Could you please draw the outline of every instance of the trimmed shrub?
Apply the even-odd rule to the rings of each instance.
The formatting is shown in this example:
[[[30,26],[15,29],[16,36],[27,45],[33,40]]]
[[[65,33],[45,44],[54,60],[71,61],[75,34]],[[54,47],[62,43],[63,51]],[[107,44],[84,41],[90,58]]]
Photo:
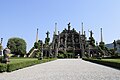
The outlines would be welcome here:
[[[0,62],[2,62],[3,57],[1,55],[0,58]]]
[[[59,53],[58,58],[64,58],[64,54],[60,54]]]
[[[7,71],[9,72],[20,69],[26,67],[31,66],[37,64],[41,63],[39,62],[41,61],[35,60],[33,61],[27,61],[16,63],[11,63],[7,65]]]
[[[7,70],[7,64],[0,64],[0,72],[6,72]]]
[[[52,58],[50,59],[36,60],[31,60],[27,61],[29,60],[25,61],[19,62],[16,61],[11,63],[11,62],[7,64],[0,63],[0,72],[9,72],[20,69],[34,65],[47,62],[51,61],[56,60],[56,58]]]

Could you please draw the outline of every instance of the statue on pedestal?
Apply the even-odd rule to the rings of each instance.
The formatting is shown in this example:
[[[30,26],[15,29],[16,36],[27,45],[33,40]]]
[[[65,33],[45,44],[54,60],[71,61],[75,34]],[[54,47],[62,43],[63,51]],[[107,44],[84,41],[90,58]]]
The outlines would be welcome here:
[[[50,34],[48,30],[46,34],[47,36],[47,38],[45,38],[45,44],[48,45],[49,45],[50,37],[49,39],[49,34]]]
[[[91,38],[94,33],[91,31],[93,30],[89,31],[90,32],[90,36]]]
[[[70,26],[71,27],[69,22],[68,25],[68,30],[70,30]]]
[[[5,48],[3,51],[4,58],[3,62],[6,63],[10,62],[9,58],[11,57],[9,56],[11,51],[10,50],[9,48]]]

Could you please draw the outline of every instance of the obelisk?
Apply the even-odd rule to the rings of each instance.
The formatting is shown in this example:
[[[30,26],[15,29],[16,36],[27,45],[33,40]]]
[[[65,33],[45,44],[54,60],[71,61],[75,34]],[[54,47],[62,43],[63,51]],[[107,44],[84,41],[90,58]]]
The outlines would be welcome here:
[[[37,30],[36,37],[36,41],[38,44],[38,27]]]
[[[82,36],[83,34],[83,21],[82,23]]]
[[[101,42],[103,42],[102,30],[102,27],[101,30]]]

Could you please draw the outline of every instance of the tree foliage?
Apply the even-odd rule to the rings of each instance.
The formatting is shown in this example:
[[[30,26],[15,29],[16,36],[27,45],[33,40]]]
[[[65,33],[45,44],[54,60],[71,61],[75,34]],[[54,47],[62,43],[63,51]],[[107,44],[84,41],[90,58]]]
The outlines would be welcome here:
[[[116,42],[119,46],[120,49],[120,40],[117,40]]]
[[[11,51],[11,53],[17,55],[24,56],[25,53],[26,55],[26,43],[24,39],[20,38],[10,38],[7,43],[7,47],[9,47]]]
[[[119,44],[120,46],[120,40],[117,40],[117,44]]]
[[[104,49],[105,51],[105,43],[104,42],[100,42],[99,45],[103,51]]]
[[[37,49],[39,49],[40,46],[38,42],[35,42],[34,44],[34,48]]]
[[[89,44],[93,46],[95,46],[95,39],[93,37],[89,37]]]
[[[3,48],[1,44],[0,43],[0,52]]]

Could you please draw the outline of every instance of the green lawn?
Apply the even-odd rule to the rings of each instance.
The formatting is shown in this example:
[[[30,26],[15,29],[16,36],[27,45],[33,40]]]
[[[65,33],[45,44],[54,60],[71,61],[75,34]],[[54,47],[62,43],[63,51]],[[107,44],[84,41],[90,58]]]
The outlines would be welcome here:
[[[104,61],[115,62],[120,63],[120,59],[100,59]]]
[[[14,63],[18,62],[19,64],[19,62],[30,61],[39,60],[36,58],[11,58],[9,63]]]
[[[116,58],[118,59],[97,59],[87,58],[83,58],[83,60],[90,61],[91,62],[100,64],[108,66],[115,68],[120,69],[120,59]]]

